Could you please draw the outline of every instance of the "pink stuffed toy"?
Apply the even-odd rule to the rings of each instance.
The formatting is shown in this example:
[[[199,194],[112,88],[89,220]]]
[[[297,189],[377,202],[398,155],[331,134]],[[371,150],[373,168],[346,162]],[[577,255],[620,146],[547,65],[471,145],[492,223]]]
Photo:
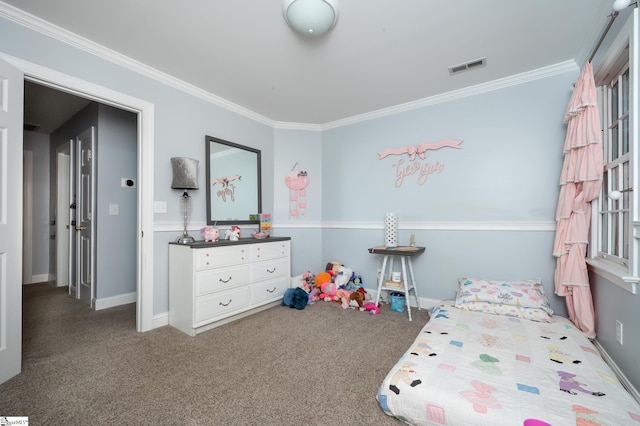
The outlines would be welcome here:
[[[349,291],[342,289],[339,288],[336,292],[336,296],[337,300],[341,301],[341,302],[343,309],[347,309],[349,307],[350,295],[351,294]]]
[[[225,232],[225,239],[228,239],[232,241],[236,241],[239,240],[240,236],[240,227],[236,225],[235,225]]]
[[[208,227],[204,227],[200,229],[200,232],[206,242],[215,242],[219,240],[219,236],[220,236],[218,228]]]
[[[372,314],[379,314],[380,312],[380,308],[381,304],[380,304],[376,306],[375,303],[371,302],[363,305],[363,308],[367,311],[368,311]]]
[[[330,281],[322,283],[321,288],[321,295],[320,297],[324,299],[326,301],[333,301],[337,300],[337,295],[336,297],[337,289],[336,284]]]

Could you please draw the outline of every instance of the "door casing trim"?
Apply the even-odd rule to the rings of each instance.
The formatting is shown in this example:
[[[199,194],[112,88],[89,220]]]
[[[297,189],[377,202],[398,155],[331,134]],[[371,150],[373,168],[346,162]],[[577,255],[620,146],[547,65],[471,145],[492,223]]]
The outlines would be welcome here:
[[[154,325],[153,302],[153,244],[154,240],[153,225],[153,177],[154,155],[154,104],[102,86],[68,75],[34,63],[0,52],[0,57],[22,71],[26,80],[132,112],[137,114],[138,122],[137,128],[138,136],[137,152],[138,162],[138,206],[137,219],[136,286],[137,292],[136,307],[136,329],[140,332],[152,330]]]

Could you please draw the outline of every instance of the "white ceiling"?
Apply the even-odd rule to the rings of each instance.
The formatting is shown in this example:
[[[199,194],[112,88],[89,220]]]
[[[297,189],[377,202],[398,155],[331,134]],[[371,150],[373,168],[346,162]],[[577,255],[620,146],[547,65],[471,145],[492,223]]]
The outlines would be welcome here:
[[[323,37],[311,39],[296,34],[287,26],[282,13],[282,0],[3,0],[8,4],[185,82],[274,122],[325,124],[569,61],[579,66],[588,58],[603,29],[612,10],[612,0],[339,0],[339,18],[335,27]],[[486,56],[487,66],[450,76],[448,67]]]

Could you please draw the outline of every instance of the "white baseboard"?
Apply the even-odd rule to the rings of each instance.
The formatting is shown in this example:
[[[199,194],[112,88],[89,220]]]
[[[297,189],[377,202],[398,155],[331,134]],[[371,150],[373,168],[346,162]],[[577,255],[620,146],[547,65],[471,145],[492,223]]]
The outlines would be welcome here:
[[[152,326],[154,329],[169,325],[169,312],[165,312],[157,315],[154,315],[153,320],[153,322]]]
[[[153,329],[169,325],[169,312],[165,312],[160,314],[154,315],[153,322]],[[421,309],[428,309],[440,303],[442,301],[440,300],[424,298],[420,298],[420,305]],[[364,289],[373,297],[375,297],[376,289]],[[416,306],[414,298],[411,303],[411,307]]]
[[[35,284],[37,283],[48,282],[56,279],[54,275],[53,276],[49,274],[39,274],[35,275],[32,275],[30,284]]]
[[[440,304],[442,300],[438,299],[433,299],[420,297],[420,309],[428,309],[436,305]],[[366,292],[370,295],[372,299],[375,299],[377,290],[377,288],[372,289],[368,288],[365,288]],[[416,301],[411,292],[412,296],[409,298],[409,302],[412,307],[417,307]],[[384,303],[388,302],[388,294],[383,294],[382,299]],[[390,292],[390,290],[383,290],[382,293],[386,293]]]
[[[96,311],[109,308],[127,304],[134,303],[137,301],[137,296],[136,292],[132,292],[134,293],[130,293],[104,298],[94,300],[94,306]]]
[[[625,388],[638,403],[640,403],[640,394],[637,389],[633,386],[624,374],[619,368],[603,347],[599,343],[596,339],[592,342],[596,347],[605,361],[613,371],[622,384]]]

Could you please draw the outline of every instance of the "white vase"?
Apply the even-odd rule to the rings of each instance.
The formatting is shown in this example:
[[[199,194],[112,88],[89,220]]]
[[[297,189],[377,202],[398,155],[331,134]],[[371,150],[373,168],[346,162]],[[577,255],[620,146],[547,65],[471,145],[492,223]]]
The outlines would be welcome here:
[[[398,247],[398,213],[385,213],[385,246],[390,247]]]

